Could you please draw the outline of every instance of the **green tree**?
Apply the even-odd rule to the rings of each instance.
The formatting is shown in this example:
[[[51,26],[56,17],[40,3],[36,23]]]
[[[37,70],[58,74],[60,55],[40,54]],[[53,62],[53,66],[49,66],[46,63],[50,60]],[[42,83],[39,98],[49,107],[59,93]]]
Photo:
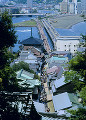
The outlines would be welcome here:
[[[80,97],[81,97],[83,101],[83,105],[86,105],[86,86],[82,88],[80,92]]]
[[[2,86],[4,87],[0,87],[1,89],[3,88],[5,90],[10,89],[9,86],[14,84],[14,82],[16,86],[17,83],[16,77],[15,73],[10,66],[10,64],[14,58],[14,56],[9,50],[9,48],[14,46],[14,42],[15,44],[17,40],[17,36],[14,34],[16,33],[13,26],[12,22],[12,18],[6,10],[1,16],[0,23],[0,78],[2,79],[2,83],[1,82],[0,84],[2,84]]]
[[[86,120],[86,109],[80,108],[76,110],[68,110],[68,111],[71,115],[71,117],[69,117],[69,120]]]
[[[65,80],[66,82],[71,81],[75,84],[77,90],[78,89],[80,92],[81,88],[83,88],[86,84],[86,48],[84,52],[78,52],[76,56],[71,60],[70,61],[68,65],[69,71],[67,71],[63,74],[65,74]],[[82,37],[83,41],[84,42],[80,43],[80,47],[86,47],[86,36],[83,35]]]
[[[65,77],[65,80],[66,82],[71,81],[75,86],[75,90],[79,90],[80,96],[82,98],[82,102],[83,106],[86,105],[86,49],[82,52],[78,52],[76,56],[69,62],[68,66],[69,70],[64,73]],[[81,108],[80,108],[76,110],[73,110],[69,111],[73,116],[70,117],[71,120],[86,120],[86,110]],[[80,43],[80,47],[84,47],[85,49],[86,45],[86,36],[84,35],[82,35],[83,42]]]

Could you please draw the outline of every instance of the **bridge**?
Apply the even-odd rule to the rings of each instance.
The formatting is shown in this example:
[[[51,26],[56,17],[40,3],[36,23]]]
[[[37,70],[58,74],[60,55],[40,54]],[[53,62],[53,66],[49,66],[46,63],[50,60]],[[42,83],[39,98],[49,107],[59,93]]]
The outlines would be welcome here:
[[[43,19],[42,22],[44,26],[50,37],[55,47],[56,38],[60,36],[58,32],[57,34],[57,31],[55,29],[47,20]]]
[[[39,20],[37,18],[36,23],[37,21],[37,25],[38,31],[39,29],[40,36],[44,43],[44,47],[48,54],[49,53],[51,52],[50,44],[49,46],[48,40],[43,30],[43,28]]]
[[[12,14],[13,18],[15,15],[16,17],[19,16],[45,16],[46,14],[34,13],[29,13],[27,14]]]

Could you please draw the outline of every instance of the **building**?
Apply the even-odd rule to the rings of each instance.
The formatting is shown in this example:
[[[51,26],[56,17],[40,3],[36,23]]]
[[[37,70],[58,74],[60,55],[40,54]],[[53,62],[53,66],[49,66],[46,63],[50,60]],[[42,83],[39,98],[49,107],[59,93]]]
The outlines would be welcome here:
[[[70,1],[69,8],[69,12],[70,14],[74,14],[75,13],[75,9],[74,8],[75,4],[71,2]]]
[[[26,39],[19,43],[23,45],[23,50],[27,51],[28,50],[29,50],[31,46],[32,46],[39,49],[39,50],[43,50],[43,40],[36,38],[35,38],[31,36],[31,37]]]
[[[86,0],[81,0],[81,9],[82,13],[85,13],[86,15]]]
[[[72,54],[75,54],[73,53],[77,52],[77,48],[79,44],[80,40],[80,36],[60,36],[59,38],[58,36],[56,43],[55,42],[56,48],[56,50],[59,51],[68,51]]]
[[[61,2],[60,5],[60,11],[63,13],[67,13],[68,11],[68,3],[66,2]]]
[[[73,13],[77,14],[77,0],[72,0],[72,1],[74,4],[74,10],[75,12]]]
[[[77,14],[81,14],[81,2],[77,2]]]
[[[33,74],[22,69],[16,72],[19,86],[21,86],[28,89],[26,90],[32,92],[32,98],[37,99],[38,97],[39,88],[41,84],[41,82],[37,79],[34,78],[34,74]]]
[[[74,87],[73,83],[69,82],[65,83],[67,82],[63,82],[65,81],[65,77],[63,76],[59,79],[55,79],[57,80],[52,81],[52,91],[53,95],[55,95],[60,94],[65,92],[72,93],[74,91]]]
[[[29,10],[28,9],[29,13],[32,12],[32,6],[33,0],[27,0],[27,6]]]
[[[33,0],[27,0],[27,7],[30,9],[32,9],[32,6]]]

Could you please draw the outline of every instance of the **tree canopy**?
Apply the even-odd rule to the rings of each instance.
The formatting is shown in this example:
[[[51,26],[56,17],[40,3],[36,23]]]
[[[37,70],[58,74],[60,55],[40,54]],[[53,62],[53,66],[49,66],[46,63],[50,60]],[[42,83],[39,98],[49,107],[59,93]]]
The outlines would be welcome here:
[[[79,91],[79,97],[81,98],[83,106],[86,105],[86,36],[84,35],[82,35],[83,42],[80,43],[80,47],[84,47],[84,51],[82,52],[78,52],[76,56],[72,59],[70,61],[68,65],[69,70],[65,72],[64,73],[65,77],[65,81],[67,82],[71,81],[75,86],[75,87],[74,89]],[[76,110],[73,110],[69,111],[73,116],[69,118],[72,120],[85,120],[86,118],[86,110],[83,108],[84,109],[80,108]]]
[[[9,88],[10,85],[14,86],[16,86],[12,84],[16,83],[15,84],[17,83],[16,76],[15,72],[14,72],[10,66],[11,61],[14,59],[14,56],[9,50],[10,47],[13,47],[17,40],[17,36],[14,34],[16,33],[13,26],[12,19],[12,18],[6,10],[1,16],[0,23],[0,79],[2,79],[2,83],[0,83],[1,87],[0,88],[4,90],[10,89]]]

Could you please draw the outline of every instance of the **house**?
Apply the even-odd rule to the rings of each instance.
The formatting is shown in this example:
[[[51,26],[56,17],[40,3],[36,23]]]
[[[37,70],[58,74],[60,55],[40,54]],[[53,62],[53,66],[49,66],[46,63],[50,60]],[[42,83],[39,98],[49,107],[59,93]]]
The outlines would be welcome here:
[[[65,110],[69,110],[67,109],[72,110],[77,110],[77,108],[85,108],[86,110],[86,106],[82,107],[84,106],[80,103],[83,101],[78,100],[81,98],[78,98],[76,94],[72,93],[68,93],[66,92],[53,96],[52,97],[55,111],[56,112],[58,113],[58,111],[63,110],[65,111],[63,112],[68,112]]]
[[[47,75],[47,83],[49,88],[51,89],[51,82],[57,79],[58,78],[60,78],[63,72],[63,68],[60,66],[54,66],[50,68],[49,67],[46,71]]]
[[[72,57],[71,53],[69,52],[71,51],[54,51],[50,53],[49,56],[50,57],[54,56],[61,57],[68,57],[68,59],[69,61]]]
[[[52,83],[52,91],[53,95],[54,95],[66,92],[71,93],[74,91],[74,87],[73,83],[69,82],[67,83],[63,81],[65,81],[65,77],[63,76],[59,79],[57,79],[53,81],[52,81],[51,85]]]
[[[63,65],[64,66],[68,61],[68,57],[62,57],[52,56],[52,57],[47,59],[46,62],[47,64],[48,62],[48,66],[49,68],[55,66],[62,66]]]
[[[29,68],[35,72],[36,73],[40,73],[42,62],[39,58],[32,53],[30,52],[32,51],[20,51],[22,52],[18,55],[20,55],[17,60],[17,62],[23,61],[29,64]]]
[[[19,86],[21,86],[28,89],[27,91],[31,91],[32,93],[32,98],[33,98],[37,99],[38,97],[39,90],[41,83],[39,80],[34,78],[34,74],[28,72],[22,69],[22,70],[16,72]]]

